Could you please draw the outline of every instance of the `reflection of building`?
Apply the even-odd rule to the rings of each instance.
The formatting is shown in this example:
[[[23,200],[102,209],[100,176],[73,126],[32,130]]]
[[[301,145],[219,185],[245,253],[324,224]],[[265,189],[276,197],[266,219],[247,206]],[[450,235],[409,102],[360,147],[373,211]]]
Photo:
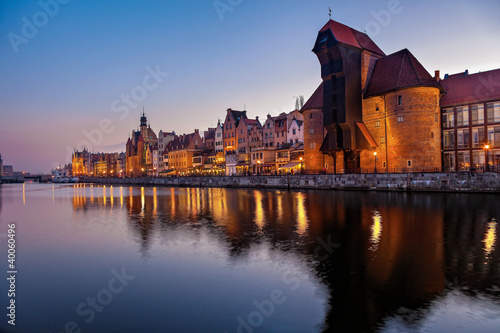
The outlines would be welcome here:
[[[470,74],[466,71],[462,73],[451,75],[446,75],[440,82],[446,91],[441,99],[443,148],[443,166],[446,171],[484,170],[486,163],[486,153],[488,153],[488,165],[496,170],[500,165],[500,90],[495,82],[500,82],[500,69],[490,71],[474,74]],[[490,146],[486,150],[485,146]]]

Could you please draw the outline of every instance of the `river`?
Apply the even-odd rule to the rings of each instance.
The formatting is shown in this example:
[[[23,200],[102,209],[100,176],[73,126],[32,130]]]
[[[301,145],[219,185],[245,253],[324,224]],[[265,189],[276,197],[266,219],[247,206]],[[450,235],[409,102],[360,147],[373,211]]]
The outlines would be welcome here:
[[[499,195],[492,194],[419,193],[336,191],[293,191],[238,189],[98,186],[89,184],[0,184],[0,266],[8,278],[8,225],[15,224],[15,297],[7,297],[10,282],[4,279],[0,284],[2,316],[0,332],[222,332],[497,332],[500,325],[500,259],[497,236],[500,217]],[[7,307],[11,298],[15,298],[15,326],[8,324]]]

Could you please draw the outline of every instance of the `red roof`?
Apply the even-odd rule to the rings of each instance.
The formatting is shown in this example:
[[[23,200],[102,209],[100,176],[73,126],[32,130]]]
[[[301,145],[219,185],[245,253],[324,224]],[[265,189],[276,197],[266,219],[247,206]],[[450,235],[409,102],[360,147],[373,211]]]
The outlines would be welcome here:
[[[404,49],[388,56],[378,59],[375,64],[373,72],[368,84],[364,98],[384,94],[388,92],[404,88],[419,86],[442,88],[438,82],[434,79],[408,49]]]
[[[300,111],[301,112],[312,109],[319,109],[323,108],[323,84],[322,82],[313,94],[304,105]]]
[[[356,47],[356,48],[365,49],[374,53],[385,56],[385,53],[371,40],[369,36],[363,33],[338,22],[331,20],[329,20],[326,24],[320,31],[320,33],[326,31],[330,29],[333,35],[338,42]]]
[[[499,69],[473,74],[458,77],[454,75],[440,81],[446,93],[441,97],[441,106],[444,107],[460,104],[465,104],[496,99],[500,99],[500,69]]]

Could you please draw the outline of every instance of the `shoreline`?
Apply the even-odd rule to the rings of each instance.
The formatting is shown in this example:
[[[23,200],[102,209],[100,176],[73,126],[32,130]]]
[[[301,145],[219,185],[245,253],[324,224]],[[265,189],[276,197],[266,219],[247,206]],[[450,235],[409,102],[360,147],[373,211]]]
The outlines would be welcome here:
[[[221,176],[148,178],[96,178],[86,177],[79,183],[90,183],[107,185],[158,186],[173,187],[202,187],[276,189],[343,190],[423,192],[485,193],[500,193],[500,174],[490,172],[478,173],[471,172],[455,173],[416,173],[341,174],[311,175],[267,176],[263,175],[257,176]]]

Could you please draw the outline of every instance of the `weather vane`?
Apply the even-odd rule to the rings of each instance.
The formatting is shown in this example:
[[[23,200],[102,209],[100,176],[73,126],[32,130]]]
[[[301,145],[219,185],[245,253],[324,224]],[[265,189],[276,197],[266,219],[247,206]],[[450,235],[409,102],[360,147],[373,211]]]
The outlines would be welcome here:
[[[332,18],[332,14],[331,7],[329,7],[329,15],[328,13],[330,20]]]

